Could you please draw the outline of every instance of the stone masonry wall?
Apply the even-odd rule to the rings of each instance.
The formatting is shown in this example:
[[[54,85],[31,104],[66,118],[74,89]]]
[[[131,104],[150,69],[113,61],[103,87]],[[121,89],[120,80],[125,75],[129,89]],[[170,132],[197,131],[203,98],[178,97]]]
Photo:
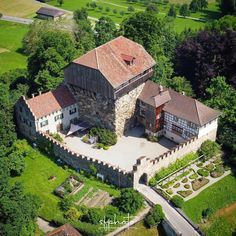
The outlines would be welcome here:
[[[137,100],[145,84],[146,83],[143,83],[136,88],[131,91],[127,94],[119,98],[115,103],[115,107],[116,127],[116,132],[119,136],[123,135],[124,132],[135,125],[135,111]]]
[[[113,100],[111,99],[107,99],[102,96],[101,95],[92,93],[93,92],[86,91],[77,87],[70,87],[71,90],[74,94],[76,98],[78,105],[79,118],[83,119],[83,120],[87,121],[96,126],[99,126],[110,129],[110,130],[115,131],[115,105]]]
[[[104,176],[104,179],[113,184],[119,187],[132,187],[133,185],[133,176],[131,172],[128,172],[117,167],[101,161],[91,158],[87,156],[81,155],[70,150],[65,146],[45,133],[39,132],[37,134],[39,140],[45,140],[52,143],[53,144],[53,148],[54,154],[70,166],[77,170],[80,169],[87,171],[89,171],[89,165],[93,164],[97,169],[97,173],[98,173]]]
[[[77,100],[78,104],[79,117],[90,122],[91,124],[107,128],[115,132],[118,136],[122,136],[125,130],[126,130],[134,125],[134,116],[137,99],[141,92],[144,86],[144,82],[143,84],[134,89],[127,94],[123,96],[116,100],[109,99],[104,97],[99,94],[95,94],[91,92],[86,91],[77,87],[70,87],[74,94]]]
[[[196,137],[183,143],[181,143],[177,146],[163,154],[154,159],[150,159],[145,157],[138,158],[136,163],[133,167],[133,175],[134,180],[133,181],[134,187],[139,183],[139,179],[145,172],[147,175],[148,180],[155,175],[155,173],[159,171],[161,168],[166,167],[171,163],[175,162],[178,158],[182,158],[185,155],[191,152],[194,152],[198,150],[203,142],[208,139],[215,141],[216,137],[216,129],[206,135],[199,138]]]

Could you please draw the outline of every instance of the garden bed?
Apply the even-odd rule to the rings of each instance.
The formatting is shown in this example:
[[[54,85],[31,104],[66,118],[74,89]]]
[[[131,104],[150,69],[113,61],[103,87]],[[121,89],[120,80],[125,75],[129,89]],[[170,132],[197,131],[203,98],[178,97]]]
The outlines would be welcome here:
[[[209,182],[209,179],[202,177],[196,180],[192,181],[192,188],[195,192],[196,191],[205,185]]]
[[[193,191],[191,190],[180,190],[182,191],[177,191],[178,194],[185,198],[193,193]]]

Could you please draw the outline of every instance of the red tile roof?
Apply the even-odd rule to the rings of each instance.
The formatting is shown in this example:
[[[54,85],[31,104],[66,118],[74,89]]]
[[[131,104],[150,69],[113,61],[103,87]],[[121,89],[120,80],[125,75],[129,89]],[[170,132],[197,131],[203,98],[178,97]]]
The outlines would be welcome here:
[[[185,96],[171,89],[163,88],[163,92],[160,94],[160,86],[152,81],[147,81],[143,90],[139,97],[139,99],[148,104],[152,106],[157,107],[165,103],[165,105],[163,109],[164,111],[183,119],[194,123],[198,125],[202,126],[207,123],[216,118],[220,115],[220,112],[209,107],[198,101],[197,100],[187,96]]]
[[[58,111],[64,108],[74,104],[76,103],[76,101],[74,97],[67,87],[68,86],[62,85],[56,89],[34,97],[27,100],[26,101],[27,104],[36,118],[40,118],[47,115],[51,114],[53,112]]]
[[[45,236],[82,236],[78,231],[69,224],[64,224],[66,225],[63,225],[60,227],[52,231]]]
[[[107,43],[96,48],[90,51],[86,54],[74,60],[73,63],[83,65],[100,71],[103,75],[110,83],[115,89],[132,78],[140,74],[146,70],[154,66],[155,62],[153,58],[149,55],[141,45],[134,42],[122,36],[112,40]],[[128,66],[125,60],[133,60],[133,64]]]

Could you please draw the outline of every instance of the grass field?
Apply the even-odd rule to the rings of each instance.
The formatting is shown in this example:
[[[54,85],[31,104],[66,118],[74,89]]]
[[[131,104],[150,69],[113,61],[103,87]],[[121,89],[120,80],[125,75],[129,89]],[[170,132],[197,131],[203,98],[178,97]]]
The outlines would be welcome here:
[[[40,3],[33,0],[0,0],[0,12],[3,14],[7,15],[20,17],[31,18],[34,16],[35,16],[35,12],[39,9],[41,5]]]
[[[224,178],[200,193],[199,195],[192,199],[184,203],[183,209],[187,216],[191,219],[196,223],[200,224],[200,226],[208,235],[217,236],[225,235],[223,236],[231,235],[236,228],[236,179],[233,175],[229,175]],[[213,214],[205,224],[201,224],[201,218],[202,210],[208,208],[212,208]]]
[[[128,230],[118,235],[121,236],[165,236],[164,230],[160,227],[157,228],[155,227],[148,229],[145,226],[143,221],[140,222],[134,225]]]
[[[20,53],[19,50],[22,46],[22,40],[24,36],[28,30],[28,26],[20,24],[12,23],[10,22],[0,21],[0,73],[1,73],[5,72],[11,69],[20,68],[26,68],[27,57]]]
[[[41,217],[49,221],[56,217],[60,217],[62,213],[59,208],[58,204],[61,199],[52,193],[67,177],[71,176],[72,170],[68,169],[64,169],[56,164],[56,163],[38,151],[33,149],[29,144],[25,145],[23,150],[25,150],[27,154],[25,158],[26,168],[23,174],[19,177],[16,177],[12,180],[22,182],[25,188],[25,191],[36,195],[40,198],[42,204],[39,213]],[[104,183],[100,182],[95,179],[88,179],[84,177],[85,186],[103,190],[108,192],[112,195],[117,196],[120,194],[120,191]],[[56,180],[49,180],[48,178],[53,175],[56,176]]]
[[[92,2],[92,0],[85,0],[79,1],[71,0],[67,0],[62,6],[62,8],[73,11],[82,7],[86,7],[88,12],[89,16],[93,17],[98,18],[102,16],[107,16],[111,18],[115,23],[120,23],[131,14],[126,10],[130,5],[134,6],[136,12],[145,10],[145,6],[141,3],[134,3],[130,4],[125,1],[127,0],[96,0],[97,5],[103,7],[101,11],[98,8],[94,9],[85,5],[89,2]],[[219,18],[219,11],[217,6],[215,2],[211,1],[209,4],[208,8],[196,13],[191,13],[191,16],[194,17],[203,19],[207,20],[211,20]],[[174,21],[174,26],[177,32],[181,32],[186,28],[198,29],[206,24],[203,22],[190,19],[176,18],[175,23]],[[169,4],[160,4],[158,5],[160,13],[157,15],[160,17],[164,17],[168,11],[170,6]],[[57,0],[53,0],[48,3],[54,6],[59,7]],[[125,13],[122,17],[119,13],[120,11],[124,11]],[[114,15],[113,11],[115,9],[119,12]],[[106,7],[110,8],[110,12],[106,12]],[[178,9],[177,12],[178,14]]]

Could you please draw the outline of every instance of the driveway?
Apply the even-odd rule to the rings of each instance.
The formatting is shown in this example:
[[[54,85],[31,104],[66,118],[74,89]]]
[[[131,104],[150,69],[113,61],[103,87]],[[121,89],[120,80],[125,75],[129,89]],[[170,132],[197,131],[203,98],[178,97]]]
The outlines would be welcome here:
[[[143,131],[141,128],[135,128],[130,131],[127,136],[123,136],[119,138],[117,144],[109,148],[109,150],[95,149],[92,146],[81,141],[81,138],[76,136],[71,136],[64,138],[66,144],[69,148],[75,152],[106,162],[119,167],[127,171],[131,171],[136,161],[139,157],[144,156],[153,159],[167,151],[171,148],[175,146],[176,144],[166,138],[162,138],[159,142],[151,142],[146,139],[142,137]]]
[[[2,20],[13,22],[19,23],[21,24],[25,24],[29,25],[29,24],[33,23],[33,19],[29,19],[23,18],[12,16],[3,15],[2,18],[0,18]]]
[[[160,204],[162,207],[165,214],[166,219],[169,221],[179,234],[179,235],[186,236],[200,236],[198,232],[178,213],[169,203],[152,189],[148,186],[139,184],[137,187],[137,190],[154,204]]]

